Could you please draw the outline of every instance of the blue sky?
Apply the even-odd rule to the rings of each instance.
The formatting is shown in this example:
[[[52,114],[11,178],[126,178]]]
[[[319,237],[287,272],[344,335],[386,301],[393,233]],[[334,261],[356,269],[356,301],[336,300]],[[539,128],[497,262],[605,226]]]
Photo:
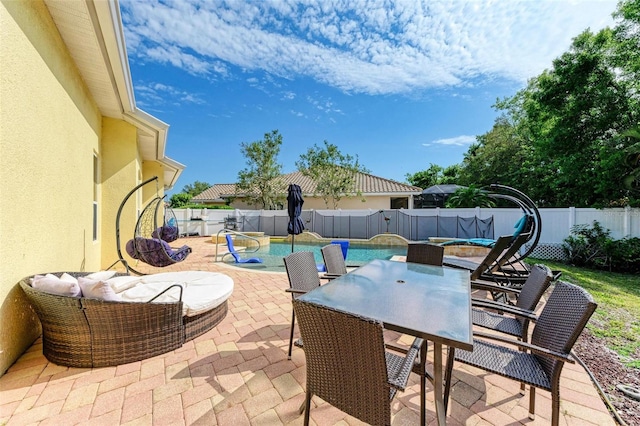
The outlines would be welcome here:
[[[354,156],[375,175],[403,182],[406,176],[425,169],[432,163],[445,167],[460,162],[475,137],[490,130],[498,113],[492,107],[496,99],[515,94],[532,77],[551,67],[553,60],[569,48],[571,39],[589,27],[594,32],[612,24],[616,1],[540,0],[451,1],[413,0],[206,1],[174,0],[165,2],[120,0],[130,68],[138,107],[169,124],[167,155],[187,166],[172,193],[197,180],[212,183],[235,183],[239,171],[246,167],[239,144],[263,139],[264,134],[276,129],[284,136],[279,160],[285,174],[296,170],[295,163],[313,144],[321,146],[324,140],[337,145],[342,153]]]

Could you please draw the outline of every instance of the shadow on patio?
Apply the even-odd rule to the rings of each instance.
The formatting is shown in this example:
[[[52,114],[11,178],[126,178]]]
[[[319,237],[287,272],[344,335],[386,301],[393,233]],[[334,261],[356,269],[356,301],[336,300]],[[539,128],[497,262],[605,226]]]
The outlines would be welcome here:
[[[305,379],[305,358],[302,349],[294,348],[292,360],[287,360],[288,337],[291,314],[291,297],[284,291],[288,286],[287,274],[248,271],[211,261],[216,249],[210,238],[197,237],[176,243],[192,245],[193,252],[186,261],[161,270],[138,264],[144,272],[180,270],[205,270],[225,273],[234,279],[235,289],[229,301],[229,314],[217,327],[174,351],[145,360],[115,367],[84,369],[62,367],[48,362],[42,354],[42,345],[39,339],[0,379],[0,424],[14,425],[127,424],[177,425],[182,424],[255,425],[302,424],[303,417],[297,412],[304,399]],[[549,392],[539,391],[536,400],[536,421],[527,418],[528,395],[520,396],[518,383],[456,363],[447,424],[485,425],[526,424],[546,424],[550,423],[551,405]],[[585,371],[578,364],[564,366],[561,382],[561,424],[615,424]],[[419,379],[413,375],[406,391],[397,395],[392,404],[393,425],[419,424]],[[311,413],[311,422],[320,425],[349,425],[362,423],[314,397]],[[427,422],[434,424],[433,391],[427,385]]]

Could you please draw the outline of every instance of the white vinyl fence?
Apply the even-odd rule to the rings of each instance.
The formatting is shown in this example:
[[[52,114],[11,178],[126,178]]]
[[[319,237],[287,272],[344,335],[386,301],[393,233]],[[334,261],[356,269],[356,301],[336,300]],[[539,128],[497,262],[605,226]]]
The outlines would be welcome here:
[[[401,235],[410,240],[425,240],[432,236],[459,237],[465,238],[474,236],[492,238],[513,233],[515,224],[522,215],[521,209],[487,208],[453,209],[436,208],[430,209],[372,210],[303,210],[301,217],[307,229],[328,238],[369,238],[377,234],[388,232]],[[595,220],[611,232],[611,238],[640,237],[640,208],[622,208],[602,209],[572,208],[562,208],[540,209],[542,228],[541,237],[534,256],[542,258],[562,258],[561,244],[569,236],[572,226],[582,224],[591,225]],[[207,236],[214,235],[226,226],[241,231],[261,231],[270,236],[287,236],[288,215],[286,210],[264,210],[174,209],[182,234]]]

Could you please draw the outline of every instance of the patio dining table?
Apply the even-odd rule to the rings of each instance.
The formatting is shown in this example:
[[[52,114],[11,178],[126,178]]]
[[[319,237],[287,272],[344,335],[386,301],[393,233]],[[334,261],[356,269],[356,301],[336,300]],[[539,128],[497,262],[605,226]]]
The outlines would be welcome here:
[[[425,401],[427,377],[433,384],[436,415],[439,426],[446,424],[443,378],[443,345],[472,351],[471,293],[469,271],[436,266],[384,260],[374,260],[301,296],[301,300],[381,321],[384,328],[425,339],[420,353],[421,364],[425,370],[421,377],[421,425],[426,424]],[[427,340],[434,343],[433,376],[426,371]]]

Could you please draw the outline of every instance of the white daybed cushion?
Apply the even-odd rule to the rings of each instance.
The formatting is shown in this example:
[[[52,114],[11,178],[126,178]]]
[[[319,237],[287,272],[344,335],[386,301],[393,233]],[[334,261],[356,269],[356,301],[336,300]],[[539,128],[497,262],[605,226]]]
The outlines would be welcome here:
[[[146,302],[173,284],[179,284],[183,289],[183,315],[194,316],[205,312],[217,307],[231,296],[234,285],[233,281],[229,276],[220,273],[200,271],[185,271],[183,272],[173,272],[149,275],[141,277],[141,282],[135,286],[121,293],[122,300],[134,302]],[[179,300],[179,290],[175,288],[170,290],[153,302],[174,302]]]
[[[65,273],[60,278],[52,274],[46,274],[45,276],[39,275],[34,276],[31,283],[32,287],[47,293],[64,296],[77,297],[81,296],[81,289],[76,279],[70,275]]]

